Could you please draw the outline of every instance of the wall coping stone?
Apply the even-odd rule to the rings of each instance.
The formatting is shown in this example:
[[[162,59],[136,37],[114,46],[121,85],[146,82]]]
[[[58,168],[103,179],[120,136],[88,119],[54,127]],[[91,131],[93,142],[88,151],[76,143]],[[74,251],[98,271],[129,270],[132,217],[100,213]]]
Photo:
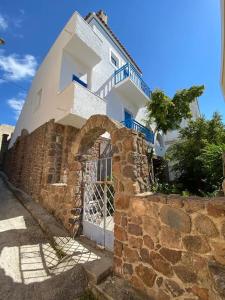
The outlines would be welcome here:
[[[63,187],[68,185],[65,183],[54,183],[50,185],[60,187]]]
[[[136,198],[140,200],[142,197],[144,201],[145,200],[146,200],[154,202],[161,202],[165,204],[165,200],[169,205],[169,202],[168,202],[171,198],[171,200],[176,199],[187,202],[190,201],[204,201],[207,203],[211,202],[212,203],[224,203],[225,205],[225,196],[211,197],[190,196],[184,196],[177,194],[167,194],[148,192],[144,192],[146,193],[139,193],[132,197],[132,199]]]

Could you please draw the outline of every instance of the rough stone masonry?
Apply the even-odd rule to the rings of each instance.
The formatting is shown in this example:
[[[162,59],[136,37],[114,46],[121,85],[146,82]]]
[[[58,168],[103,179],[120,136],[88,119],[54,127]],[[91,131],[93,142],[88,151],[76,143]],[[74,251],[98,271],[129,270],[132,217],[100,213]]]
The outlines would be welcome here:
[[[191,299],[212,300],[225,299],[225,197],[210,199],[197,197],[187,198],[176,195],[171,196],[159,195],[141,194],[135,197],[131,197],[126,207],[117,207],[115,218],[115,232],[114,267],[115,272],[129,281],[135,287],[143,291],[148,295],[158,299]]]

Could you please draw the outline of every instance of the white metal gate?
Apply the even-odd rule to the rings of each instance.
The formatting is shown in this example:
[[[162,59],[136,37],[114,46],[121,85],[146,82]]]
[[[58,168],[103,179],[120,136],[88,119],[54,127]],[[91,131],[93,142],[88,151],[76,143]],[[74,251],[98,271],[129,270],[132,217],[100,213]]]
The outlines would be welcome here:
[[[87,161],[85,164],[85,169],[84,180],[85,180],[84,197],[83,229],[84,235],[90,239],[95,241],[109,250],[113,250],[114,236],[114,221],[113,217],[114,213],[114,192],[112,176],[112,157],[108,158],[104,158],[96,160]]]

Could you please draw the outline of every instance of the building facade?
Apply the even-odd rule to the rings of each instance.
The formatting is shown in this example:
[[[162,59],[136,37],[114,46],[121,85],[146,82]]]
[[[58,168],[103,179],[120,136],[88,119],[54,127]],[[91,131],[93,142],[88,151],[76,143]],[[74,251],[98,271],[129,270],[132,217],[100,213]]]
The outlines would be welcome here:
[[[54,119],[56,123],[81,128],[85,122],[91,115],[98,114],[106,115],[120,122],[124,122],[125,126],[135,129],[144,133],[149,141],[153,144],[153,135],[150,128],[148,129],[143,126],[145,114],[145,105],[149,101],[150,89],[143,79],[142,74],[140,69],[120,42],[112,32],[107,23],[107,17],[101,10],[101,12],[88,14],[84,19],[76,11],[61,32],[51,48],[36,74],[16,127],[15,131],[11,140],[10,147],[15,143],[17,137],[21,135],[21,130],[25,129],[30,133],[51,119]]]
[[[169,132],[165,137],[159,132],[153,137],[154,123],[151,128],[146,128],[144,124],[147,103],[151,92],[149,86],[144,82],[141,70],[109,27],[107,15],[102,11],[95,13],[90,13],[84,18],[75,12],[61,32],[37,71],[10,143],[11,148],[24,128],[30,133],[50,120],[54,119],[55,123],[80,129],[89,117],[96,114],[106,115],[115,120],[120,122],[126,127],[131,128],[144,134],[149,144],[153,146],[155,155],[159,157],[164,156],[167,147],[178,138],[178,131]],[[193,117],[199,116],[197,101],[192,106]]]

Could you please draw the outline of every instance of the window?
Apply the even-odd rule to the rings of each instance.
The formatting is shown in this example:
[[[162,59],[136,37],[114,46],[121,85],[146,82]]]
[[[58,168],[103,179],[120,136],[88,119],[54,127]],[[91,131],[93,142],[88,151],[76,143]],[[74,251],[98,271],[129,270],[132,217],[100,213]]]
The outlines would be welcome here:
[[[116,67],[119,67],[119,59],[111,50],[110,56],[110,60],[112,64]]]

